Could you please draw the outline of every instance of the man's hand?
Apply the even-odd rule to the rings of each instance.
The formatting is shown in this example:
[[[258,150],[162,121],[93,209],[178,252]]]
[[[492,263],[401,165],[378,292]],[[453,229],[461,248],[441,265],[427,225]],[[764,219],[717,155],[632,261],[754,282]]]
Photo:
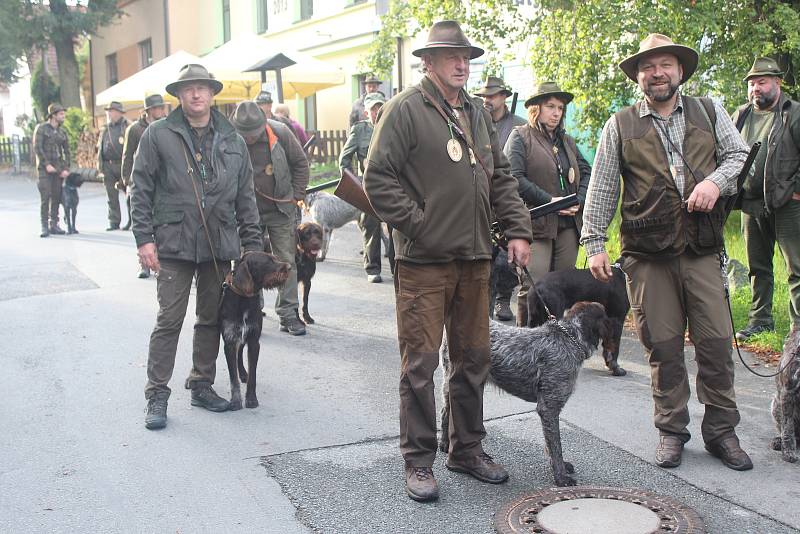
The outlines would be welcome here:
[[[68,170],[64,170],[59,174],[60,178],[65,179],[69,174]]]
[[[153,242],[144,244],[138,248],[138,257],[142,265],[150,269],[156,273],[160,272],[160,264],[158,258],[157,250],[155,245]]]
[[[710,212],[713,208],[720,194],[718,186],[711,181],[706,179],[697,184],[694,189],[687,202],[687,210],[690,212],[694,211],[705,212]]]
[[[508,263],[514,263],[521,267],[526,267],[530,257],[530,245],[525,239],[512,239],[508,241],[507,249],[508,253]]]
[[[792,196],[792,200],[798,201],[799,199],[800,201],[800,193],[793,193]]]
[[[46,172],[51,174],[56,173],[56,168],[52,165],[50,164],[46,164]]]
[[[613,275],[608,255],[605,251],[587,258],[590,271],[594,278],[605,283],[609,282]]]
[[[573,216],[577,213],[580,208],[580,205],[576,205],[569,208],[564,209],[557,212],[559,215],[568,216]],[[565,197],[552,197],[550,202],[554,202],[560,200]]]

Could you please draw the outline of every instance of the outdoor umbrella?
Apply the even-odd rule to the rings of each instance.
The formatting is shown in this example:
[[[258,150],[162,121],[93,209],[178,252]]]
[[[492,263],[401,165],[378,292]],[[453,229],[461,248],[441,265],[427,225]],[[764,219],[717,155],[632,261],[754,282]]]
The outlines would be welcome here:
[[[203,62],[200,58],[182,50],[180,50],[97,94],[95,103],[96,107],[105,106],[114,101],[120,102],[124,105],[134,105],[141,106],[146,95],[159,94],[163,95],[165,100],[176,105],[176,99],[166,93],[165,86],[174,80],[182,67],[187,64]]]

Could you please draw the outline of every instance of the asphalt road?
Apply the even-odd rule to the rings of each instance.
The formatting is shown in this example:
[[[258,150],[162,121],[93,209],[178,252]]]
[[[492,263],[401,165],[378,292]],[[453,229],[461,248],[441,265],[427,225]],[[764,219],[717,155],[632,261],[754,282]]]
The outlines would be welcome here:
[[[183,381],[190,367],[192,313],[188,314],[178,349],[167,429],[153,433],[143,428],[146,350],[156,311],[155,280],[137,280],[135,250],[130,232],[105,232],[105,194],[98,184],[83,185],[78,216],[79,235],[38,239],[38,195],[34,182],[0,174],[0,336],[6,341],[0,355],[0,429],[0,532],[437,532],[493,532],[493,513],[507,501],[552,484],[534,406],[489,388],[486,396],[487,450],[509,469],[512,479],[503,486],[486,485],[443,468],[441,454],[435,467],[443,497],[435,504],[412,503],[403,492],[402,463],[398,450],[397,352],[392,283],[368,284],[360,265],[358,229],[352,224],[335,232],[328,259],[318,267],[309,307],[317,322],[303,338],[280,333],[270,299],[262,339],[258,409],[218,414],[190,407]],[[576,464],[580,484],[649,489],[691,505],[702,517],[709,533],[780,533],[800,530],[800,465],[788,465],[766,446],[774,431],[768,410],[774,382],[750,376],[738,363],[736,388],[743,417],[738,434],[754,460],[755,470],[741,474],[727,469],[704,451],[699,429],[702,407],[693,401],[691,430],[696,437],[688,444],[682,467],[663,471],[651,463],[657,436],[653,428],[648,372],[638,340],[627,332],[620,359],[629,375],[612,378],[598,356],[587,362],[561,420],[566,457]],[[229,395],[223,356],[218,363],[217,392]]]

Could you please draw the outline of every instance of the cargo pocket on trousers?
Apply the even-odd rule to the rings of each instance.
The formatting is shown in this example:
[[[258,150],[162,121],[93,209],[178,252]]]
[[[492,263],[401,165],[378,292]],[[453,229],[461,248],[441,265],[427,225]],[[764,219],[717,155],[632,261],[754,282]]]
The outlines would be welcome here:
[[[163,266],[156,275],[157,283],[157,298],[160,308],[163,309],[171,304],[175,298],[175,291],[177,272],[173,270],[165,269]]]

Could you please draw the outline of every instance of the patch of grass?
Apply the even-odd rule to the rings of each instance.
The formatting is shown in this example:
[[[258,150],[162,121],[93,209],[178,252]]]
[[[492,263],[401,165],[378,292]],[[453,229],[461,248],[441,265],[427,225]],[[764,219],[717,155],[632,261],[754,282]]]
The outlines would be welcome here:
[[[775,323],[775,331],[758,334],[749,340],[746,347],[754,352],[772,354],[781,352],[783,341],[789,331],[790,323],[788,308],[789,299],[787,266],[777,246],[773,258],[774,279],[773,316]],[[739,260],[746,268],[748,264],[745,249],[744,239],[741,229],[741,211],[734,211],[728,219],[725,230],[725,239],[727,252],[730,258]],[[751,292],[749,287],[738,288],[731,296],[731,306],[734,322],[734,331],[744,328],[748,322],[748,314],[751,302]],[[617,212],[608,231],[609,240],[605,245],[612,262],[618,258],[621,245],[619,231],[620,218]],[[586,264],[585,250],[581,247],[576,264],[577,268],[584,268]],[[720,313],[728,314],[728,310],[720,310]]]

